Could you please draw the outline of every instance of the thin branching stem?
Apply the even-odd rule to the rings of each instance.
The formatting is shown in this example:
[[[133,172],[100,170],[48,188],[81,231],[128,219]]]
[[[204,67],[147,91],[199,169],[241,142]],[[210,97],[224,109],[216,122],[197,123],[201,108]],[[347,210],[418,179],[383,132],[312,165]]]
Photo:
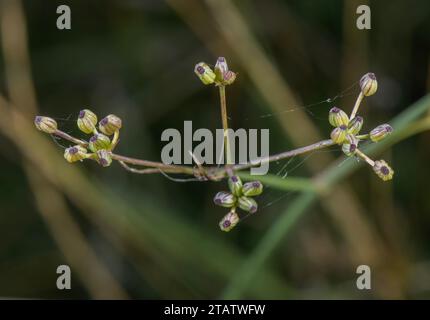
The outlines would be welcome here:
[[[369,165],[373,167],[375,163],[373,160],[360,150],[358,149],[356,149],[356,154],[361,158],[366,161]]]
[[[194,174],[194,169],[191,167],[165,164],[161,162],[147,161],[149,160],[139,159],[133,158],[112,153],[112,159],[115,160],[125,163],[134,165],[139,166],[141,166],[153,168],[158,168],[164,171],[174,172],[175,173]]]
[[[88,146],[88,142],[83,140],[78,139],[60,130],[58,130],[53,134],[64,139],[72,142],[76,144],[80,145],[84,147],[86,147]]]
[[[350,120],[352,120],[355,116],[364,97],[364,95],[362,91],[360,91],[359,96],[358,96],[352,111],[350,116]]]
[[[224,138],[225,150],[226,162],[228,165],[232,164],[231,158],[231,154],[230,143],[228,132],[228,121],[227,106],[226,99],[225,86],[220,84],[219,88],[220,100],[221,113],[223,130],[224,132]]]
[[[272,155],[261,159],[259,161],[246,163],[233,166],[233,170],[242,170],[261,165],[261,164],[268,163],[285,159],[304,154],[308,153],[322,149],[335,145],[335,143],[330,139],[326,139],[328,140],[323,140],[307,146],[298,148],[291,150]]]
[[[332,140],[328,139],[303,147],[283,152],[266,157],[256,161],[231,166],[213,167],[208,167],[200,166],[200,172],[203,168],[205,174],[210,178],[217,180],[229,174],[229,171],[236,171],[243,170],[258,166],[262,164],[281,160],[308,153],[335,145]],[[164,172],[171,173],[194,175],[196,174],[195,168],[188,166],[176,165],[124,156],[116,153],[111,154],[112,159],[117,161],[127,170],[134,173],[147,174]],[[88,145],[88,141],[81,140],[71,136],[59,130],[58,130],[53,134],[64,139],[84,146]],[[147,169],[136,169],[127,165],[130,165],[146,167]],[[147,168],[152,168],[151,171]]]

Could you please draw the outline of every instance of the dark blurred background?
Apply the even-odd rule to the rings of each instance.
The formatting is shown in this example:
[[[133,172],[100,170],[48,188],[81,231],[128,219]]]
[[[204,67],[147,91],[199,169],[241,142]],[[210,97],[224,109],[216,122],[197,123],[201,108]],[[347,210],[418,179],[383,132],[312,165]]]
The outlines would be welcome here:
[[[298,193],[269,187],[259,199],[259,212],[245,220],[229,233],[220,232],[218,222],[226,212],[212,203],[213,194],[227,187],[225,182],[174,182],[161,175],[134,175],[116,164],[104,169],[89,161],[71,165],[62,160],[64,141],[58,145],[31,125],[35,113],[55,117],[61,130],[81,137],[75,123],[79,109],[90,108],[100,117],[112,113],[121,117],[124,124],[117,153],[157,161],[164,143],[159,140],[164,128],[183,128],[183,120],[193,120],[193,128],[221,128],[217,89],[203,86],[194,74],[194,65],[201,60],[214,65],[217,56],[226,56],[231,69],[239,73],[236,83],[226,89],[232,128],[270,128],[270,153],[279,152],[328,138],[330,130],[326,115],[334,104],[350,112],[359,90],[358,81],[365,72],[374,72],[378,79],[378,92],[364,101],[361,110],[367,130],[390,120],[426,94],[430,87],[430,1],[231,1],[227,0],[111,1],[0,0],[1,31],[0,80],[2,115],[0,139],[0,298],[241,298],[430,298],[430,263],[429,132],[422,132],[383,150],[381,157],[391,163],[396,172],[394,180],[383,184],[368,167],[361,167],[308,207],[264,258],[264,246],[280,216],[287,214]],[[321,173],[340,157],[337,166],[343,166],[343,154],[337,148],[271,164],[271,174],[311,178]],[[372,290],[356,290],[356,267],[364,263],[372,268]],[[56,267],[62,264],[71,265],[73,290],[56,289]],[[371,7],[371,30],[356,29],[356,8],[363,3]],[[63,3],[71,7],[72,30],[58,30],[56,8]],[[253,275],[236,282],[242,271]]]

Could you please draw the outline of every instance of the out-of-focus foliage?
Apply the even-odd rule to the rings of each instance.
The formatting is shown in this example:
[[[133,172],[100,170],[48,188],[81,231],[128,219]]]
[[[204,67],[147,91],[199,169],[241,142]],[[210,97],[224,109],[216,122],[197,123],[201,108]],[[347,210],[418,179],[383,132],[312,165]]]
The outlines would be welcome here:
[[[296,116],[295,111],[261,117],[274,111],[256,88],[250,72],[220,32],[210,7],[202,1],[84,1],[22,1],[26,19],[32,72],[40,113],[54,117],[62,130],[80,136],[75,122],[79,110],[89,108],[102,117],[113,112],[122,118],[123,126],[118,153],[158,161],[164,143],[159,140],[164,128],[183,129],[183,120],[192,120],[194,128],[221,128],[217,90],[203,86],[192,71],[196,62],[215,61],[217,55],[226,56],[232,69],[238,72],[238,79],[227,90],[230,124],[234,128],[269,128],[271,154],[296,147],[282,129],[283,118]],[[133,175],[116,164],[106,169],[86,161],[73,164],[95,190],[90,201],[109,207],[108,213],[95,213],[65,192],[68,206],[91,248],[131,298],[214,298],[220,296],[244,260],[253,250],[279,215],[287,211],[296,194],[267,187],[259,203],[260,210],[227,234],[219,231],[218,222],[226,212],[212,204],[213,194],[227,187],[225,182],[173,182],[160,175]],[[372,31],[357,31],[355,10],[361,1],[258,1],[232,1],[262,48],[290,87],[301,106],[338,97],[333,101],[302,109],[324,138],[329,136],[328,110],[335,105],[350,111],[358,91],[357,82],[369,70],[378,76],[378,93],[364,101],[361,111],[366,117],[365,128],[370,129],[392,118],[428,92],[430,87],[430,3],[426,1],[371,1]],[[383,243],[385,249],[376,290],[368,292],[355,289],[356,267],[364,263],[345,239],[341,224],[330,215],[324,197],[295,225],[244,293],[242,297],[263,298],[430,298],[430,199],[427,194],[430,177],[429,132],[398,143],[383,154],[397,171],[393,182],[383,183],[367,168],[361,168],[347,179],[351,197],[358,205],[361,217],[370,227],[371,233]],[[71,291],[58,291],[55,285],[57,265],[68,264],[67,255],[59,249],[35,202],[34,190],[29,184],[21,153],[13,141],[0,134],[0,297],[71,298],[91,298],[85,280],[73,273]],[[307,157],[271,164],[271,172],[306,177],[314,175],[307,166]],[[68,4],[72,12],[72,30],[58,30],[56,9],[59,4]],[[3,95],[7,90],[5,60],[0,52],[0,87]],[[334,158],[343,157],[341,150],[333,148],[328,152]],[[327,153],[315,153],[310,157],[318,159]],[[58,145],[58,157],[64,150]],[[346,202],[343,209],[348,213],[349,207]],[[202,34],[211,37],[203,42]],[[47,156],[46,163],[56,162]]]

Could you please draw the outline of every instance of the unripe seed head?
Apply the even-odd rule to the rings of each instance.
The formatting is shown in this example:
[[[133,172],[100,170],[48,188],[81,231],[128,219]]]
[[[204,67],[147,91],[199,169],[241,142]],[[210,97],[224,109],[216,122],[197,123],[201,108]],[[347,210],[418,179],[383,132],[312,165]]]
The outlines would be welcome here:
[[[229,178],[228,181],[229,188],[232,194],[236,196],[241,196],[242,194],[242,182],[240,178],[238,176],[234,175]]]
[[[242,191],[243,195],[248,196],[255,196],[260,195],[263,191],[263,184],[259,181],[251,181],[253,182],[248,182],[243,185]]]
[[[224,207],[229,207],[227,208],[234,206],[236,202],[236,198],[233,194],[229,192],[221,191],[216,194],[214,198],[214,203],[217,205]]]
[[[97,156],[97,161],[101,166],[106,167],[110,166],[112,162],[111,153],[104,149],[100,150],[98,150],[96,154]]]
[[[238,206],[243,210],[251,213],[255,213],[257,211],[258,207],[257,202],[252,198],[244,196],[241,196],[238,200]]]
[[[98,150],[107,149],[109,148],[111,143],[109,137],[106,136],[106,135],[98,133],[92,136],[89,141],[89,149],[94,152],[97,152]]]
[[[374,171],[378,176],[380,178],[384,181],[387,181],[392,179],[394,174],[394,170],[383,160],[377,160],[379,161],[375,161],[373,168]]]
[[[393,129],[389,124],[381,124],[372,130],[369,135],[370,135],[370,139],[374,142],[378,142],[382,140],[392,133]]]
[[[224,85],[229,85],[233,83],[236,79],[237,74],[234,72],[230,70],[224,74],[224,75],[222,83]]]
[[[41,116],[36,116],[34,122],[35,125],[37,129],[43,132],[50,134],[52,134],[56,132],[58,128],[57,123],[55,120],[49,117]]]
[[[77,123],[78,128],[85,133],[89,134],[93,132],[96,126],[97,122],[97,115],[90,110],[86,109],[80,111],[78,118]]]
[[[88,157],[87,150],[83,147],[79,145],[76,145],[65,149],[64,158],[70,163],[80,161]]]
[[[227,215],[223,217],[219,224],[221,230],[227,232],[228,232],[236,226],[240,219],[237,213],[233,211],[230,211]]]
[[[111,114],[103,118],[99,123],[99,127],[100,131],[106,135],[111,135],[122,128],[122,121],[118,116]]]
[[[351,134],[356,135],[360,132],[364,122],[362,117],[360,116],[355,116],[350,122],[348,128],[348,132]]]
[[[334,107],[330,109],[329,114],[329,122],[332,126],[337,127],[342,126],[340,125],[345,125],[347,126],[349,122],[349,118],[347,114],[342,110],[336,107]]]
[[[340,145],[344,143],[346,138],[347,132],[347,127],[344,125],[337,127],[332,130],[331,135],[330,135],[333,142]]]
[[[216,79],[216,75],[212,69],[205,63],[201,62],[196,65],[194,69],[195,73],[204,84],[206,85],[214,83],[215,79]]]
[[[218,82],[222,82],[224,79],[224,75],[229,71],[227,63],[225,58],[223,57],[219,57],[215,65],[214,70],[216,77],[216,81]]]
[[[377,91],[378,85],[375,74],[373,73],[366,73],[360,80],[360,87],[362,92],[364,96],[370,96],[374,94]]]

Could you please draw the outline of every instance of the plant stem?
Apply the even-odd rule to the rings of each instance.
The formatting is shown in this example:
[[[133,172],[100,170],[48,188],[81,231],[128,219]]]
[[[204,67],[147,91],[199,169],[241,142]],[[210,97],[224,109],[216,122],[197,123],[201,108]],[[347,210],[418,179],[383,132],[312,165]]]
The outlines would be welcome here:
[[[130,164],[154,168],[158,168],[164,171],[165,170],[171,172],[173,171],[179,173],[190,174],[194,174],[194,170],[192,167],[176,165],[164,164],[164,163],[145,160],[128,157],[112,153],[111,156],[113,160],[115,160]]]
[[[227,108],[226,99],[225,86],[221,85],[219,86],[220,102],[221,112],[222,122],[224,133],[224,144],[225,148],[226,164],[229,165],[233,164],[231,160],[231,156],[230,143],[228,133],[228,121]]]
[[[119,143],[119,130],[116,130],[114,133],[114,134],[111,144],[110,150],[113,151],[118,143]]]
[[[208,178],[212,178],[215,180],[223,178],[227,175],[231,175],[233,171],[243,170],[258,166],[265,163],[281,160],[308,153],[335,145],[332,140],[328,139],[303,147],[283,152],[263,158],[256,162],[250,162],[242,164],[232,165],[226,165],[222,167],[209,167],[199,166],[200,171],[208,176]],[[143,173],[147,174],[152,173],[158,173],[161,171],[168,173],[178,173],[192,175],[196,173],[193,167],[180,165],[166,164],[158,162],[134,158],[112,153],[111,155],[113,160],[119,161],[123,167],[132,172],[137,173]],[[71,136],[60,130],[58,130],[53,134],[62,138],[85,147],[88,146],[88,142]],[[158,170],[140,170],[124,166],[124,164],[129,164],[134,165],[160,169]]]
[[[373,160],[368,157],[368,156],[358,149],[356,149],[356,154],[361,158],[366,161],[369,165],[373,167],[375,163]]]
[[[366,140],[370,138],[370,134],[363,134],[361,135],[357,135],[356,138],[360,140]]]
[[[87,147],[89,142],[81,140],[74,137],[60,130],[56,130],[53,134],[58,136],[64,139],[72,142],[76,144],[80,145],[84,147]]]
[[[355,116],[364,97],[363,93],[361,92],[360,92],[359,96],[358,96],[353,109],[351,113],[350,120],[352,120]]]
[[[335,145],[335,143],[330,139],[326,139],[328,140],[323,140],[310,145],[283,152],[263,158],[256,162],[250,163],[241,164],[233,166],[233,170],[242,170],[257,166],[269,162],[277,161],[308,153]]]
[[[166,173],[181,173],[178,169],[174,169],[162,168],[164,169],[158,168],[149,168],[139,169],[131,167],[124,162],[122,161],[118,161],[119,164],[125,169],[133,173],[140,174],[150,174],[163,172]]]

